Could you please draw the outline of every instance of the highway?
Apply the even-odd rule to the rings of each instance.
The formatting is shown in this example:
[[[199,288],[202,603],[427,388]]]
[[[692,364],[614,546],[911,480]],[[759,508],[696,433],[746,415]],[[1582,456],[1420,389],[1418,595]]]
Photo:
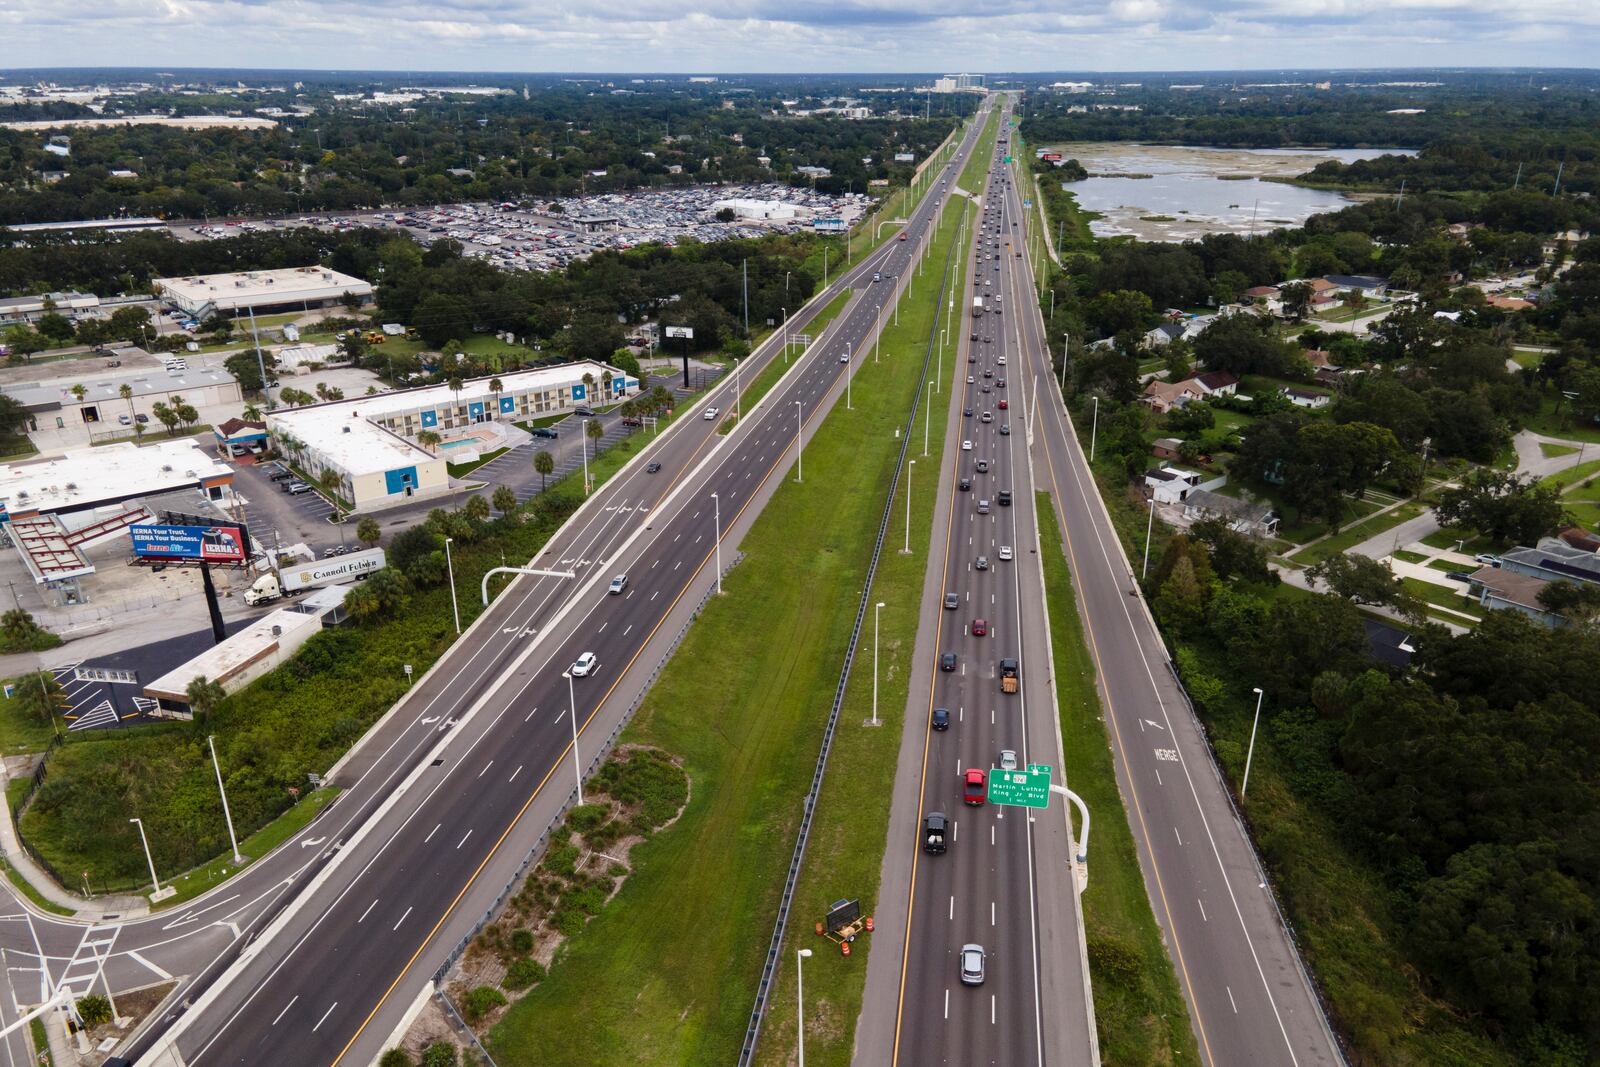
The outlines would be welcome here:
[[[857,363],[839,361],[847,347],[861,354],[877,326],[874,288],[904,286],[943,196],[937,176],[906,226],[908,240],[889,240],[792,319],[792,333],[845,287],[858,294],[771,392],[725,437],[716,431],[735,403],[726,380],[594,495],[532,565],[576,572],[577,579],[523,577],[512,583],[330,777],[346,790],[335,805],[278,850],[205,897],[157,916],[103,924],[118,940],[106,968],[114,989],[178,976],[184,1005],[139,1036],[131,1051],[139,1063],[369,1063],[390,1042],[453,949],[486,912],[572,798],[576,764],[590,768],[715,578],[719,534],[733,544],[796,461],[797,433],[814,433]],[[18,922],[0,927],[10,978],[24,991],[41,955],[58,978],[84,935],[81,923],[37,917],[38,945]],[[740,378],[749,384],[783,349],[776,338],[753,353]],[[564,671],[584,651],[598,657],[594,675],[574,680],[575,717]],[[944,171],[953,181],[982,125],[982,115]],[[609,597],[605,586],[617,572],[630,575],[625,593]]]
[[[1205,1063],[1226,1067],[1248,1064],[1313,1067],[1344,1062],[1249,841],[1187,701],[1177,683],[1152,617],[1134,589],[1133,571],[1119,543],[1057,389],[1043,388],[1034,429],[1034,466],[1041,484],[1053,498],[1096,671],[1121,791],[1157,922],[1163,928]],[[1019,287],[1012,323],[1021,330],[1022,377],[1048,382],[1052,368],[1026,247],[1022,259],[1014,260]],[[1018,232],[1026,234],[1029,222],[1014,183],[1005,189],[1007,215],[1024,220]],[[1121,818],[1122,812],[1101,812],[1094,817]],[[1093,879],[1093,842],[1087,862]]]
[[[1022,764],[1062,765],[1046,647],[1043,587],[1024,423],[1034,384],[1017,373],[1019,354],[1009,316],[1017,261],[1011,253],[1011,219],[1000,195],[1003,167],[990,165],[981,212],[964,287],[950,397],[951,411],[917,650],[921,678],[912,682],[880,912],[891,939],[881,938],[873,955],[855,1062],[916,1065],[941,1063],[1088,1064],[1099,1062],[1072,865],[1072,840],[1058,797],[1048,811],[963,802],[964,775],[973,768],[989,774],[1007,750]],[[951,822],[946,853],[925,854],[920,829],[929,813],[943,813]],[[966,944],[983,946],[985,970],[982,985],[963,984],[959,955]],[[1018,659],[1022,681],[1018,694],[1002,694],[996,666],[1001,658]],[[936,709],[950,718],[947,730],[931,726]],[[941,656],[955,654],[954,669],[942,669]],[[971,314],[975,298],[985,302],[985,314]],[[898,794],[909,783],[909,803]]]

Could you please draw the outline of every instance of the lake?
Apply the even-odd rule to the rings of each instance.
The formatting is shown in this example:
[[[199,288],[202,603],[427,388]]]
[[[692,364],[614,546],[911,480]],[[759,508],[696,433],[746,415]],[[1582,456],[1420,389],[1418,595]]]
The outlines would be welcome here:
[[[1049,148],[1079,161],[1092,175],[1085,181],[1062,183],[1082,207],[1102,215],[1090,224],[1096,236],[1132,235],[1150,241],[1183,241],[1218,232],[1264,232],[1280,226],[1298,226],[1315,213],[1339,210],[1359,199],[1327,190],[1305,188],[1263,178],[1297,176],[1328,160],[1350,162],[1388,154],[1413,155],[1411,149],[1266,149],[1252,150],[1117,143],[1073,143]],[[1151,177],[1124,177],[1133,173]]]

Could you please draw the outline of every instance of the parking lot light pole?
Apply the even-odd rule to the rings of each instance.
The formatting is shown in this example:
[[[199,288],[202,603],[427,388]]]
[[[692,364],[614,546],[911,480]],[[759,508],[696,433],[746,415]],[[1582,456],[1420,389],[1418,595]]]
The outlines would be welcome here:
[[[797,953],[797,1057],[798,1067],[804,1067],[804,1027],[803,1004],[803,960],[810,957],[813,951],[809,949],[799,949]]]
[[[797,409],[797,432],[796,436],[797,458],[797,482],[803,482],[803,405],[801,401],[796,401],[795,405]]]
[[[1247,754],[1247,760],[1241,787],[1241,799],[1245,796],[1247,788],[1257,730],[1262,703],[1263,691],[1260,687],[1254,687],[1253,691],[1258,698],[1254,716],[1249,747]]]
[[[158,894],[162,888],[157,877],[152,856],[141,818],[133,817],[128,820],[138,826],[143,846],[155,890]]]
[[[578,752],[578,735],[576,722],[577,714],[575,699],[574,678],[569,669],[563,673],[563,677],[568,681],[569,691],[569,716],[571,720],[572,748],[577,796],[577,801],[580,806],[584,803],[582,787],[581,768]]]
[[[458,636],[462,633],[460,622],[455,583],[453,575],[453,560],[450,548],[454,538],[448,537],[444,541],[447,560],[447,569],[451,592],[453,613],[456,632]]]
[[[228,803],[214,743],[214,735],[208,735],[208,743],[218,783],[225,820],[228,830],[232,847],[234,863],[242,865],[245,861],[240,853]]]
[[[714,505],[715,552],[716,556],[717,588],[717,594],[721,595],[723,591],[722,584],[722,567],[720,551],[721,540],[720,517],[720,501],[719,494],[715,492],[711,494]]]

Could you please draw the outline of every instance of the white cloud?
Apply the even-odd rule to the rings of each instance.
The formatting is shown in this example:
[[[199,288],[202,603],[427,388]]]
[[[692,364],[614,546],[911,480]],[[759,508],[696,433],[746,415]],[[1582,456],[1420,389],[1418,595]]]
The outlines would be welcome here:
[[[1322,0],[1311,6],[1300,0],[1059,0],[953,0],[725,0],[716,4],[678,0],[404,0],[383,4],[346,0],[13,0],[0,6],[0,34],[12,63],[24,56],[29,66],[245,67],[521,71],[697,71],[1174,70],[1282,67],[1473,65],[1584,66],[1593,62],[1590,46],[1600,32],[1600,3],[1564,0]]]

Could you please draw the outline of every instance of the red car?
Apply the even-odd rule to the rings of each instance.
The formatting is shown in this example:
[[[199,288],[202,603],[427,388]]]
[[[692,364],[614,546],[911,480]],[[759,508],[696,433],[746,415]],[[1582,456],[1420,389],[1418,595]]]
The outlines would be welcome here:
[[[972,622],[970,631],[972,636],[987,636],[987,623],[985,619],[981,618],[974,618]]]
[[[977,768],[972,768],[965,771],[963,797],[964,803],[970,806],[982,806],[986,801],[986,776],[984,770]]]
[[[908,239],[908,235],[906,232],[902,232],[899,236],[898,240],[904,241]]]
[[[998,406],[1000,410],[1008,410],[1008,401],[1002,397],[998,402]]]

